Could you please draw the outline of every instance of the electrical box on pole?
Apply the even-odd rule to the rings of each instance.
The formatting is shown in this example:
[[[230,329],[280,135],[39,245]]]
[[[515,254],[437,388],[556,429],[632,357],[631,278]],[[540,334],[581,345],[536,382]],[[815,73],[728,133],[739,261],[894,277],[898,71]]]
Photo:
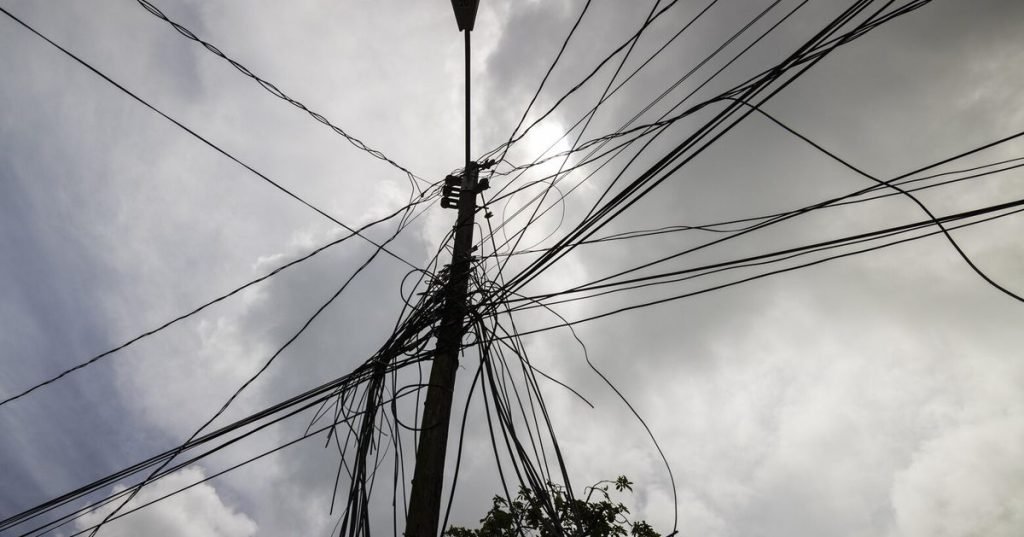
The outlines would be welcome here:
[[[442,188],[442,197],[439,205],[444,208],[457,209],[462,187],[462,178],[459,176],[450,175],[445,178],[445,182]]]

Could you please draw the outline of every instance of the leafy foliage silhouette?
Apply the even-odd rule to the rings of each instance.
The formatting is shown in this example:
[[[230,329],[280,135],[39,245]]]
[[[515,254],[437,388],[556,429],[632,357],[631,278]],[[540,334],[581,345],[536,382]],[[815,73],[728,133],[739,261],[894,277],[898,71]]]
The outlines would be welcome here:
[[[521,486],[518,496],[511,501],[500,496],[494,496],[492,508],[482,520],[479,530],[453,526],[444,533],[449,537],[661,537],[646,521],[631,522],[628,517],[629,509],[621,503],[613,502],[609,489],[613,486],[616,492],[631,491],[633,483],[623,475],[612,481],[602,481],[586,488],[587,494],[586,500],[569,498],[564,487],[553,483],[548,483],[548,490],[540,493]]]

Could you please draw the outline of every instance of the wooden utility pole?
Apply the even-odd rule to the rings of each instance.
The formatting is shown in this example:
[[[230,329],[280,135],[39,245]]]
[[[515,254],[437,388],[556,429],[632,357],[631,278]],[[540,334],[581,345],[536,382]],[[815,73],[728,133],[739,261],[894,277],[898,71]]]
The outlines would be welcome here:
[[[470,39],[479,0],[452,0],[459,29],[464,33],[465,53],[465,167],[460,181],[454,177],[447,178],[442,206],[451,207],[454,202],[458,210],[455,227],[454,248],[445,291],[445,298],[421,424],[421,428],[405,530],[405,537],[437,537],[451,408],[459,354],[465,329],[466,301],[469,274],[472,264],[472,249],[479,166],[470,158]],[[448,197],[457,189],[458,193],[457,203]]]

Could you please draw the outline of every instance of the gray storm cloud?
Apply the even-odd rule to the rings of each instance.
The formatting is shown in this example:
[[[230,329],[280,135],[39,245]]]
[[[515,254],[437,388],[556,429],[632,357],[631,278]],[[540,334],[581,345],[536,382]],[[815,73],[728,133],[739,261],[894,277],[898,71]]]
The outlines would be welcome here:
[[[675,473],[681,535],[1017,535],[1024,526],[1024,374],[1021,306],[983,283],[939,236],[577,326],[590,359],[632,403],[657,437]],[[0,261],[0,394],[9,394],[172,317],[338,235],[335,227],[184,134],[3,19],[0,94],[0,243],[6,253]],[[354,240],[27,399],[2,407],[0,515],[19,511],[180,442],[221,404],[373,250]],[[937,1],[834,53],[765,105],[767,112],[883,179],[1020,130],[1024,5],[1006,0],[968,2]],[[423,177],[435,180],[461,165],[461,45],[447,3],[187,3],[160,7],[253,69]],[[405,203],[406,179],[262,89],[131,2],[41,4],[17,0],[5,6],[157,105],[347,223],[360,224]],[[787,210],[871,184],[754,114],[606,229],[607,233],[713,222]],[[267,535],[329,533],[338,516],[328,514],[338,455],[317,440],[267,458],[111,528],[110,535]],[[555,384],[541,384],[577,486],[625,473],[637,483],[633,511],[667,533],[673,518],[672,493],[662,462],[635,417],[585,363],[582,348],[566,330],[525,338],[533,364],[583,393],[595,410]],[[474,36],[475,154],[506,141],[584,2],[484,2]],[[349,371],[382,344],[402,303],[398,288],[409,267],[381,257],[225,415],[223,423]],[[718,4],[598,111],[584,139],[613,131],[771,2]],[[671,263],[679,268],[777,249],[925,218],[909,200],[898,198],[831,210]],[[528,118],[535,118],[641,24],[652,4],[594,2]],[[583,246],[528,289],[534,293],[563,289],[701,242],[709,237],[697,232]],[[1011,289],[1024,290],[1023,220],[1016,216],[953,233],[983,271]],[[481,407],[471,409],[453,521],[473,525],[500,489]],[[814,2],[700,95],[723,89],[787,54],[844,5]],[[1023,197],[1022,175],[1010,173],[921,194],[938,215]],[[532,159],[594,105],[615,64],[566,102],[509,156],[517,164]],[[301,434],[305,422],[277,428],[148,490],[145,497],[194,480]],[[423,264],[451,224],[452,213],[433,208],[392,245],[399,255]],[[523,245],[576,224],[613,176],[609,168],[587,180]],[[625,67],[636,67],[707,4],[681,1],[643,36]],[[667,294],[658,288],[554,307],[571,320]],[[674,145],[701,117],[675,128],[632,168],[634,174]],[[1022,156],[1019,142],[970,158],[962,167]],[[375,496],[375,524],[391,533],[390,485]],[[521,329],[558,323],[550,313],[523,313]],[[537,188],[490,209],[509,215]],[[674,293],[729,279],[728,274],[671,287]],[[460,369],[458,398],[464,401],[473,369]],[[770,12],[773,21],[799,3],[786,1]]]

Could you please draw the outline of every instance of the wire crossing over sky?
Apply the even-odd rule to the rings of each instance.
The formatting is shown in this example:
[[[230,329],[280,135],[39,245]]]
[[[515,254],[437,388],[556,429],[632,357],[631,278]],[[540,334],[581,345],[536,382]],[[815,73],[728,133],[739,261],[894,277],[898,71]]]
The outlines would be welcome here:
[[[151,0],[135,0],[139,6],[279,99],[301,110],[374,160],[383,162],[409,179],[409,193],[357,226],[344,223],[319,201],[299,195],[128,88],[84,58],[89,57],[1,5],[0,11],[28,36],[45,42],[149,110],[346,232],[308,241],[291,254],[162,320],[98,349],[67,349],[58,371],[0,393],[0,413],[34,408],[103,363],[123,365],[122,351],[172,339],[170,328],[205,319],[214,307],[296,275],[292,268],[361,240],[372,248],[345,261],[328,291],[295,315],[274,311],[275,324],[245,349],[251,368],[203,415],[188,415],[188,430],[139,459],[101,470],[63,491],[0,514],[0,536],[102,535],[171,499],[243,469],[251,471],[320,442],[333,464],[321,477],[331,490],[317,490],[333,536],[359,537],[382,533],[418,537],[442,535],[465,516],[457,510],[468,479],[484,466],[500,490],[495,505],[511,505],[521,489],[537,498],[535,528],[518,530],[521,535],[583,535],[586,529],[567,530],[559,501],[588,501],[592,495],[573,431],[565,429],[550,394],[603,411],[575,382],[570,365],[543,360],[557,333],[579,349],[582,364],[640,426],[654,491],[642,499],[659,509],[665,535],[686,535],[694,510],[683,505],[697,494],[685,483],[692,470],[673,466],[675,445],[621,386],[627,379],[598,367],[580,325],[644,311],[726,289],[748,289],[767,279],[858,256],[868,260],[911,243],[950,248],[984,290],[1024,303],[1018,281],[973,254],[963,230],[983,230],[1024,213],[1024,197],[1008,186],[1024,166],[1019,124],[997,137],[934,148],[927,158],[900,154],[900,173],[870,161],[790,114],[793,89],[831,77],[850,51],[902,29],[925,12],[930,0],[853,0],[817,5],[807,0],[774,0],[751,7],[740,0],[652,0],[609,32],[598,18],[608,4],[586,0],[571,5],[526,82],[488,84],[505,59],[495,51],[472,62],[470,31],[493,38],[494,7],[476,1],[451,0],[463,48],[464,98],[436,132],[464,128],[464,153],[447,177],[420,177],[247,67],[200,24],[185,25]],[[731,158],[754,131],[766,147],[793,148],[780,162],[815,186],[780,198],[785,204],[740,205],[742,195],[756,201],[758,189],[723,197],[730,206],[696,216],[683,209],[671,189],[706,180],[708,158]],[[393,316],[364,350],[331,323],[347,307],[368,319],[379,310]],[[362,298],[376,278],[385,279],[381,256],[400,261],[402,280],[388,283],[395,296]],[[308,366],[315,384],[288,383],[286,394],[256,393],[273,378]],[[280,357],[301,347],[347,369],[330,373]],[[192,467],[210,468],[209,474],[187,484],[168,485]],[[420,259],[395,244],[428,243]],[[390,146],[437,133],[403,132]],[[633,369],[645,366],[640,352],[621,358]],[[428,114],[394,101],[394,114]],[[989,185],[1003,197],[966,196]],[[442,222],[443,237],[423,239],[437,222]],[[473,158],[470,132],[486,149]],[[500,101],[503,114],[480,114],[496,103]],[[326,345],[309,334],[327,330]],[[510,17],[528,8],[509,4]]]
[[[417,188],[416,181],[429,185],[429,181],[417,176],[379,151],[368,146],[363,142],[347,133],[324,116],[310,109],[304,104],[292,98],[279,89],[274,84],[255,74],[248,68],[225,54],[216,46],[198,37],[195,33],[184,26],[172,20],[153,4],[146,0],[137,0],[138,4],[151,14],[167,23],[176,31],[183,36],[202,45],[208,51],[226,61],[242,74],[252,79],[268,92],[278,98],[309,114],[312,118],[328,127],[334,132],[345,139],[355,147],[377,159],[385,162],[404,173],[409,179],[413,186]]]

